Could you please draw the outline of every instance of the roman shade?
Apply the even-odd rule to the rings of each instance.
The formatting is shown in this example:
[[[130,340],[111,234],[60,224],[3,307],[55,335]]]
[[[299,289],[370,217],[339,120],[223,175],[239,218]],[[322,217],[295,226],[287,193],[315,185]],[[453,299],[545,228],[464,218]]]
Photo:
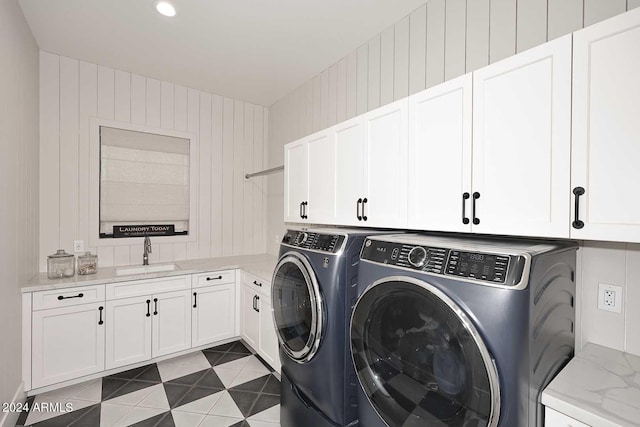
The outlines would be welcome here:
[[[190,139],[100,126],[100,237],[111,237],[114,225],[139,225],[174,224],[176,233],[187,234],[189,227],[189,174]]]

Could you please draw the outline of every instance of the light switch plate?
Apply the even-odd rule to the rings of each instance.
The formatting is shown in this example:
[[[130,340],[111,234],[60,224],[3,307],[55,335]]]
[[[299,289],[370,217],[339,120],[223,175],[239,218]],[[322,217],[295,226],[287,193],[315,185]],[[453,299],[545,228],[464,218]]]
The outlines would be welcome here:
[[[623,288],[620,286],[606,284],[600,283],[598,287],[598,308],[602,310],[618,313],[622,313],[623,293]]]

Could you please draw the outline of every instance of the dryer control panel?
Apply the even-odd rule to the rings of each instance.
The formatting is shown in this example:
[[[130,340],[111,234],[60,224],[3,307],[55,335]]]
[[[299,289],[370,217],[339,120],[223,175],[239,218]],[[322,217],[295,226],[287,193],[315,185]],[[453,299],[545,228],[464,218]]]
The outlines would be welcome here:
[[[337,253],[342,249],[345,239],[344,235],[318,233],[312,232],[308,232],[301,230],[288,230],[283,238],[282,243],[289,246],[322,252],[333,253]]]
[[[472,252],[450,248],[424,246],[367,239],[364,244],[361,255],[361,259],[377,263],[390,265],[437,275],[452,276],[469,280],[485,282],[509,286],[513,286],[519,283],[522,277],[525,264],[525,258],[518,255],[501,254],[480,252]]]

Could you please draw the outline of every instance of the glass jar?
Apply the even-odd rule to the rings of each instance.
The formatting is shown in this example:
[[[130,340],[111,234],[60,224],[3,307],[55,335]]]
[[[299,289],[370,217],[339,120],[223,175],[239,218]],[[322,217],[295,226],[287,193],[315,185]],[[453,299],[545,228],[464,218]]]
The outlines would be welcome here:
[[[47,274],[49,279],[57,279],[67,277],[73,277],[75,273],[75,256],[71,254],[67,254],[63,249],[58,249],[56,253],[48,256],[47,265]]]
[[[79,275],[84,275],[93,274],[97,273],[97,263],[98,259],[97,255],[93,255],[91,252],[87,252],[83,255],[78,256],[77,263],[77,269]]]

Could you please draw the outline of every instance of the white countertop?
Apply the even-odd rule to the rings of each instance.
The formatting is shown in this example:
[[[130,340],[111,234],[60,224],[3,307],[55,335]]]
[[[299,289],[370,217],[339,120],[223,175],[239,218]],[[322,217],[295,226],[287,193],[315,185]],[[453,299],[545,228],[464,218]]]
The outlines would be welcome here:
[[[588,343],[555,378],[544,391],[542,395],[542,404],[593,427],[626,426],[640,426],[640,357],[598,345]]]
[[[98,263],[98,273],[89,275],[76,275],[70,278],[56,279],[52,280],[48,279],[46,273],[40,273],[21,288],[23,293],[30,292],[100,284],[112,283],[135,280],[156,278],[230,269],[241,269],[256,276],[265,281],[271,281],[274,268],[277,262],[277,257],[266,254],[238,256],[177,261],[173,262],[177,266],[176,270],[164,272],[117,276],[116,271],[117,267],[101,267]]]

